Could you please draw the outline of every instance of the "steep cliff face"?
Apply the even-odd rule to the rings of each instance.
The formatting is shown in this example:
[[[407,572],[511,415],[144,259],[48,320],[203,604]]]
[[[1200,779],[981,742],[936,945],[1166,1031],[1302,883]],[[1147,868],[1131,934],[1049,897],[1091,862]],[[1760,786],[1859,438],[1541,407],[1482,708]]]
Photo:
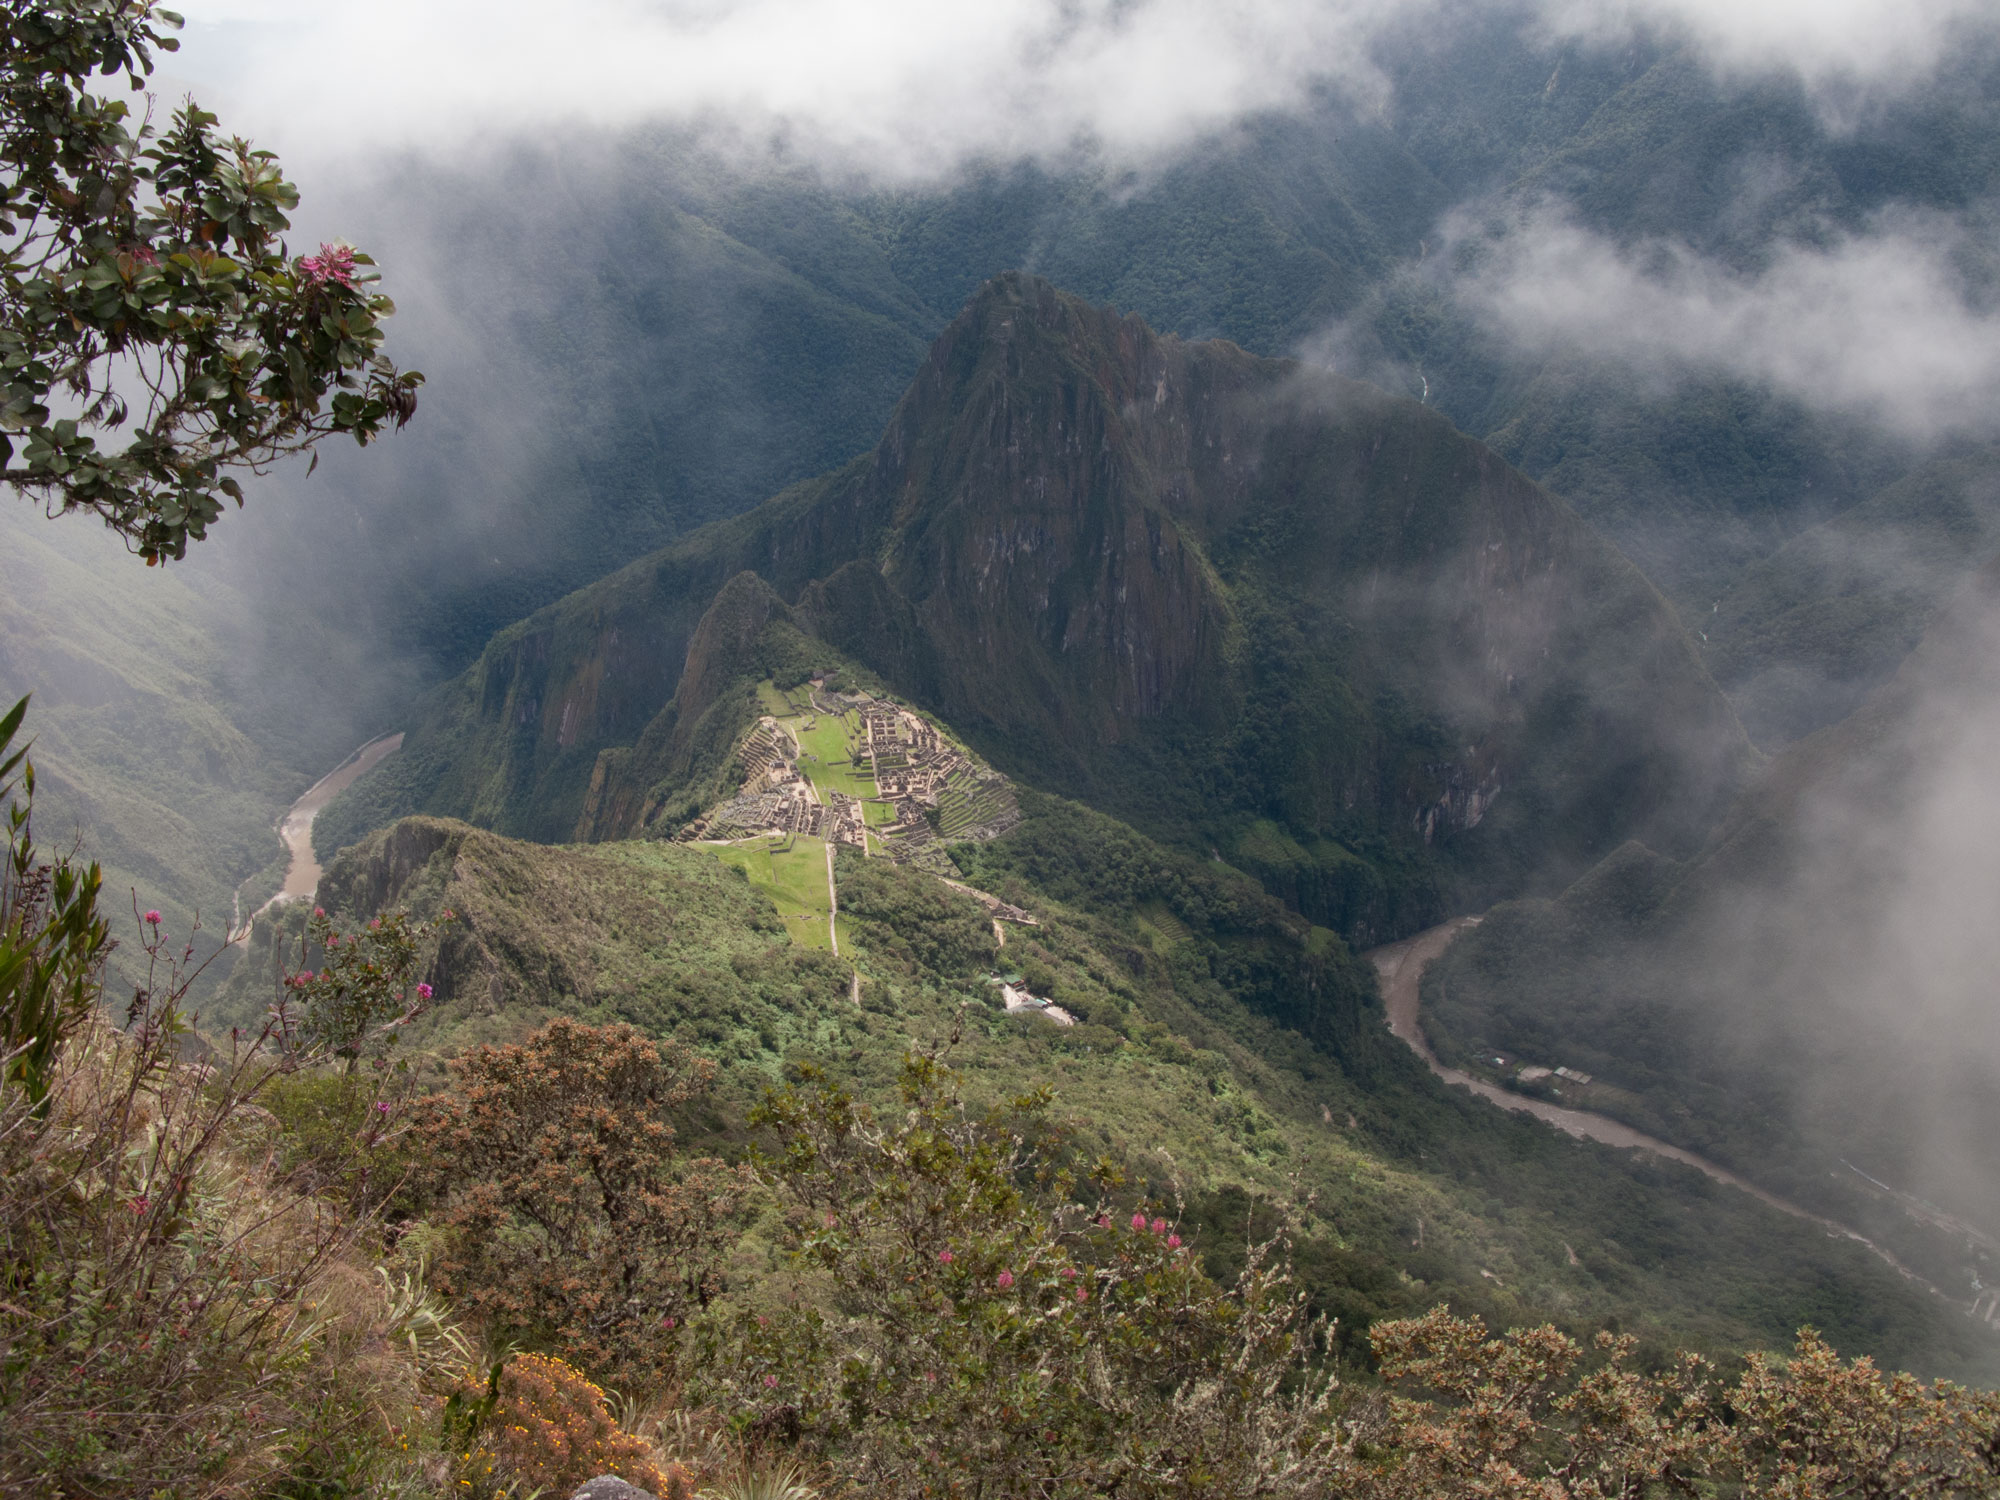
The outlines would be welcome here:
[[[1064,747],[1127,740],[1143,722],[1173,715],[1214,722],[1234,612],[1190,525],[1191,467],[1199,409],[1257,363],[1226,346],[1189,346],[1153,335],[1140,320],[1082,304],[1031,278],[1010,277],[991,284],[937,344],[876,455],[895,506],[879,569],[891,590],[908,601],[944,672],[929,688],[952,718]],[[866,638],[855,639],[856,654],[871,659]]]
[[[1357,383],[1216,343],[1185,343],[1018,274],[991,281],[936,343],[873,454],[580,593],[499,637],[463,685],[446,734],[483,782],[448,769],[419,806],[542,837],[638,833],[687,763],[688,736],[722,689],[690,639],[703,612],[733,574],[754,572],[796,629],[814,634],[971,735],[1010,773],[1109,807],[1187,845],[1228,850],[1309,914],[1364,941],[1549,871],[1566,875],[1630,835],[1691,848],[1739,774],[1748,747],[1667,608],[1639,573],[1569,511],[1432,411]]]

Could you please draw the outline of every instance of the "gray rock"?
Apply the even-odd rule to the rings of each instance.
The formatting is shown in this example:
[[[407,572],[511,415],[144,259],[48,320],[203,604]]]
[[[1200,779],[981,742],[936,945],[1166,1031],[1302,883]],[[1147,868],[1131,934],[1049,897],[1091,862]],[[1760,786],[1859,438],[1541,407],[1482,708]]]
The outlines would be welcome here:
[[[570,1500],[657,1500],[652,1494],[620,1478],[606,1475],[595,1478],[587,1482],[574,1493]]]

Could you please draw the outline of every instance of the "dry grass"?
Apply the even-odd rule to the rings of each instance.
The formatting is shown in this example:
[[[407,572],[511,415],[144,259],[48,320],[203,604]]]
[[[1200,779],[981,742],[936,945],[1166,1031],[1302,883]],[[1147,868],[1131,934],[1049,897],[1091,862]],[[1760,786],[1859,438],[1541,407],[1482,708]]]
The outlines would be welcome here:
[[[277,1167],[273,1124],[253,1100],[274,1066],[251,1045],[227,1056],[180,1057],[184,1036],[164,1009],[121,1033],[96,1020],[65,1048],[46,1112],[38,1115],[19,1089],[0,1094],[0,1339],[10,1356],[0,1367],[0,1490],[91,1497],[144,1493],[222,1497],[263,1493],[279,1475],[401,1463],[403,1434],[422,1422],[424,1375],[447,1324],[422,1294],[398,1300],[371,1269],[363,1240],[370,1223],[341,1204],[291,1188]]]

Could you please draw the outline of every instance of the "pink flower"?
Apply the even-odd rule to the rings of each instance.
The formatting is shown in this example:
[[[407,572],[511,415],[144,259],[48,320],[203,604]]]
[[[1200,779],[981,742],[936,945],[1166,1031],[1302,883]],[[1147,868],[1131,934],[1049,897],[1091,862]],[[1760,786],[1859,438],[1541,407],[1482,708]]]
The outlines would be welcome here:
[[[998,1274],[997,1283],[1000,1289],[1005,1290],[1011,1287],[1014,1283],[1013,1274],[1008,1270],[1003,1270]]]
[[[1167,1242],[1169,1249],[1178,1249],[1182,1243],[1181,1239],[1176,1233],[1168,1236]]]
[[[162,914],[157,910],[149,910],[144,915],[143,919],[146,923],[156,927],[162,923]]]
[[[298,264],[300,272],[307,282],[317,287],[333,283],[352,290],[355,284],[355,252],[350,246],[322,243],[318,256],[302,257]]]
[[[1077,1303],[1082,1304],[1087,1303],[1088,1297],[1087,1289],[1080,1284],[1075,1290],[1075,1299]]]
[[[126,252],[135,263],[155,267],[160,264],[158,254],[148,246],[135,244],[129,247]]]
[[[660,1326],[664,1329],[671,1330],[677,1326],[677,1320],[671,1315],[661,1317]]]
[[[313,912],[313,917],[323,919],[325,916],[324,908],[316,906]]]
[[[313,971],[307,970],[293,976],[293,982],[297,985],[303,985],[311,983],[315,977]]]
[[[1105,1214],[1100,1214],[1095,1221],[1098,1227],[1107,1229],[1111,1227],[1111,1221],[1109,1215]]]
[[[368,925],[371,930],[379,930],[381,925],[380,918],[376,917],[371,919]]]
[[[141,1194],[130,1201],[129,1207],[134,1216],[143,1216],[149,1211],[150,1205],[149,1198]]]
[[[779,1383],[777,1377],[773,1375],[768,1374],[763,1377],[763,1382],[766,1388],[775,1388]]]
[[[375,1105],[376,1112],[385,1113],[389,1113],[391,1107],[387,1101],[377,1101]]]
[[[1135,1212],[1131,1222],[1133,1230],[1143,1232],[1147,1226],[1147,1219],[1143,1212]]]
[[[954,1259],[954,1254],[948,1248],[939,1252],[938,1259],[940,1263],[948,1265],[952,1263]]]
[[[420,982],[417,987],[417,992],[421,1000],[428,1001],[432,998],[434,991],[430,984]]]
[[[1152,1221],[1151,1228],[1152,1232],[1156,1235],[1166,1232],[1168,1225],[1164,1218],[1156,1218]]]
[[[1077,1273],[1074,1268],[1065,1266],[1061,1272],[1062,1279],[1071,1280],[1075,1279]]]

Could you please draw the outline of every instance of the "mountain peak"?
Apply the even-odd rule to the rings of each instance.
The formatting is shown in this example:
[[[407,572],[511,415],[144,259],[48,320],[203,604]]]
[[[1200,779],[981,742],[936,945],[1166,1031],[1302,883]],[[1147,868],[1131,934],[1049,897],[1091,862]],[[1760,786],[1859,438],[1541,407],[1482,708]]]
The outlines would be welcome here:
[[[1486,897],[1577,871],[1627,838],[1686,853],[1718,812],[1747,754],[1740,730],[1667,605],[1632,566],[1563,505],[1418,402],[1220,342],[1187,342],[1015,272],[989,281],[938,339],[871,454],[633,567],[509,633],[506,672],[534,681],[481,699],[520,702],[573,734],[505,772],[568,836],[588,795],[585,833],[624,833],[683,810],[703,744],[724,755],[746,704],[748,662],[832,648],[972,738],[1000,769],[1243,863],[1311,918],[1368,941],[1437,916],[1460,887]],[[590,704],[636,708],[641,673],[684,659],[673,700],[646,727],[577,732]],[[1372,864],[1355,847],[1404,850]]]

